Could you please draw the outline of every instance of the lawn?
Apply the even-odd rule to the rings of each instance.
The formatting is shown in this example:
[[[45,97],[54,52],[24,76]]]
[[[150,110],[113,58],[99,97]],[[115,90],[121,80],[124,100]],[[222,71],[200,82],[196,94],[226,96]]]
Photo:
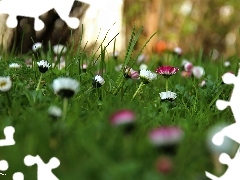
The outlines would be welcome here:
[[[108,54],[102,46],[100,56],[93,53],[87,54],[81,47],[74,53],[69,44],[66,52],[55,55],[51,47],[49,46],[46,51],[41,49],[24,55],[17,55],[13,53],[3,54],[0,66],[1,77],[10,77],[12,85],[9,91],[0,91],[0,131],[2,132],[7,125],[15,128],[14,139],[17,144],[10,146],[4,146],[0,148],[0,159],[8,161],[9,166],[8,170],[2,172],[1,179],[12,179],[14,172],[22,172],[25,179],[37,180],[37,165],[25,166],[24,159],[27,155],[38,156],[47,164],[52,157],[57,157],[61,164],[52,171],[59,180],[97,179],[112,180],[131,180],[135,179],[144,180],[206,180],[205,170],[215,175],[218,171],[220,176],[223,172],[213,158],[222,149],[214,150],[207,145],[207,139],[210,129],[220,123],[231,124],[234,120],[230,108],[220,112],[216,107],[216,99],[229,100],[233,86],[222,83],[221,75],[230,71],[237,75],[239,57],[235,56],[229,58],[212,61],[211,56],[205,57],[201,51],[179,56],[171,52],[166,52],[160,55],[152,55],[145,64],[155,78],[150,79],[145,76],[137,78],[140,64],[137,60],[141,52],[134,52],[134,46],[140,34],[136,31],[129,40],[129,44],[124,57],[114,57]],[[177,127],[182,131],[173,143],[167,143],[172,139],[163,134],[162,142],[153,143],[149,135],[152,130],[161,127]],[[185,58],[195,66],[200,66],[204,68],[205,74],[198,78],[192,76],[182,77],[183,67],[182,62]],[[162,66],[171,66],[180,69],[168,79],[163,76],[155,73],[156,69]],[[166,81],[168,81],[168,90],[175,93],[177,97],[170,100],[161,101],[159,93],[166,91]],[[60,107],[60,117],[54,117],[49,114],[50,105]],[[114,122],[113,117],[118,112],[127,112],[126,116],[120,117],[119,123]],[[58,81],[60,77],[69,77],[74,81],[68,85],[69,81]],[[65,57],[66,66],[61,69],[59,67],[61,61],[60,57]],[[41,60],[45,60],[52,65],[48,69],[48,64],[38,64]],[[232,64],[226,68],[223,61],[228,61]],[[124,66],[131,67],[133,71],[125,71]],[[32,66],[28,66],[25,62],[28,57]],[[12,63],[17,63],[21,66],[8,67]],[[41,73],[39,68],[45,68],[47,72]],[[198,84],[205,80],[206,84],[202,87]],[[4,140],[4,134],[0,133],[0,137]],[[101,75],[97,79],[93,80],[96,75]],[[52,64],[56,55],[56,64]],[[122,69],[116,69],[123,63]],[[83,67],[85,63],[88,68]],[[136,75],[134,79],[130,77]],[[0,88],[6,85],[2,84]]]

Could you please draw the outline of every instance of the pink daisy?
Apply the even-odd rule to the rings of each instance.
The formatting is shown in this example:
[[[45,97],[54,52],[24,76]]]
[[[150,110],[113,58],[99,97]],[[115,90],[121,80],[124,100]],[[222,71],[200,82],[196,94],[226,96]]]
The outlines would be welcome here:
[[[139,79],[139,73],[131,68],[129,67],[125,67],[124,70],[124,74],[126,78],[137,79]]]
[[[173,75],[176,74],[179,69],[175,67],[169,66],[162,66],[158,68],[157,67],[156,73],[157,73],[164,76],[166,78],[168,78]]]
[[[153,145],[160,146],[171,145],[176,144],[181,140],[183,136],[183,132],[182,131],[179,127],[171,126],[169,127],[160,127],[152,130],[149,135],[150,140]]]
[[[115,126],[123,124],[127,124],[132,123],[135,121],[135,115],[133,111],[129,110],[120,110],[116,112],[111,115],[110,119],[110,123]]]

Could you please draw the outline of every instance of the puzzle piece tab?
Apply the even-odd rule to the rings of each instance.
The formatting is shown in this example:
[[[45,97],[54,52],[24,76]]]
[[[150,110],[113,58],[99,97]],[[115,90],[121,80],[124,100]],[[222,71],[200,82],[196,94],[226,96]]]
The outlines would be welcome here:
[[[240,138],[239,134],[240,130],[240,114],[239,109],[240,89],[240,68],[238,71],[238,75],[236,76],[230,73],[228,73],[224,74],[222,78],[224,83],[229,84],[234,84],[234,88],[229,102],[221,100],[216,101],[216,105],[219,110],[223,110],[228,106],[230,107],[234,116],[236,122],[224,128],[213,136],[212,141],[215,145],[219,146],[223,143],[224,139],[224,137],[228,137],[237,142],[240,144]],[[240,173],[239,169],[240,165],[240,147],[232,160],[229,155],[225,153],[222,153],[219,158],[220,163],[228,165],[228,169],[226,171],[221,177],[217,177],[207,172],[205,172],[205,173],[207,177],[212,179],[213,180],[239,180],[240,178]]]
[[[9,14],[9,16],[6,22],[7,26],[11,28],[15,28],[18,24],[16,16],[21,16],[33,18],[35,19],[34,26],[34,30],[38,31],[42,30],[44,28],[44,24],[42,20],[39,19],[39,15],[40,16],[52,9],[55,9],[58,14],[62,20],[66,22],[67,25],[73,29],[75,29],[79,26],[80,22],[77,18],[73,17],[69,17],[70,12],[72,8],[73,4],[75,0],[67,0],[63,1],[55,0],[1,0],[0,3],[0,14]],[[80,0],[76,0],[80,2],[82,1]],[[86,2],[85,0],[83,1]]]
[[[37,179],[40,180],[60,180],[52,173],[52,169],[53,169],[57,168],[60,164],[60,161],[56,158],[55,157],[51,158],[49,162],[46,164],[44,163],[40,157],[39,155],[35,156],[27,155],[24,159],[24,161],[25,165],[30,166],[37,164],[38,168],[37,173]]]
[[[15,131],[15,130],[12,126],[8,126],[4,128],[4,131],[5,139],[0,139],[0,147],[3,146],[7,146],[14,145],[15,143],[13,136]]]

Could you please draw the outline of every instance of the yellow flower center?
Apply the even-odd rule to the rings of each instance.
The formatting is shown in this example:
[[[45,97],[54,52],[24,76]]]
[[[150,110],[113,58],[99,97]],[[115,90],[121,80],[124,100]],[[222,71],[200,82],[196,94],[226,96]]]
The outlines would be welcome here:
[[[4,81],[5,82],[0,82],[0,87],[2,87],[6,86],[7,83]]]

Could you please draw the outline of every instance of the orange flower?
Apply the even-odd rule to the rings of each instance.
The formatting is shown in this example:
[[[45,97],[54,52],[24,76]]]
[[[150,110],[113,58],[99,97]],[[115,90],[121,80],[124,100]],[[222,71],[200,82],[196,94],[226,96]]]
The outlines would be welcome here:
[[[162,40],[158,41],[157,41],[154,47],[154,52],[160,54],[167,50],[168,48],[167,47],[167,43],[164,41],[160,41]]]

